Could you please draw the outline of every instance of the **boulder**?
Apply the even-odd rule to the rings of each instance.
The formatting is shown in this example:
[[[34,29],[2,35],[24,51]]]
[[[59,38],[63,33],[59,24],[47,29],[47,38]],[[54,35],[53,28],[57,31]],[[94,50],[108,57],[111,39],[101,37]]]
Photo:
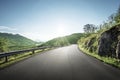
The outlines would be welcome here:
[[[116,56],[116,50],[118,41],[118,37],[120,34],[120,25],[115,25],[117,26],[114,26],[110,29],[102,33],[100,39],[99,37],[98,46],[98,54],[102,56]]]

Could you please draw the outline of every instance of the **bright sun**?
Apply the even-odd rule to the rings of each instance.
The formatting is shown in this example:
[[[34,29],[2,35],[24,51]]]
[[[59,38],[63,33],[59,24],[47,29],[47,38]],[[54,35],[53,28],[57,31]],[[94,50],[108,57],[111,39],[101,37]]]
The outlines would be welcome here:
[[[59,34],[63,34],[65,31],[64,27],[58,27],[58,30],[57,30]]]
[[[59,24],[57,28],[57,35],[60,36],[64,36],[66,32],[65,25],[66,24]]]

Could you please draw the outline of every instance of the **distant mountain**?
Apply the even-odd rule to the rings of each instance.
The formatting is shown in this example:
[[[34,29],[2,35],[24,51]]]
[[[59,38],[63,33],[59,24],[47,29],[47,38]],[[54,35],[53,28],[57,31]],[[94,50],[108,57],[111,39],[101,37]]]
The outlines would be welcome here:
[[[8,48],[9,51],[16,50],[24,49],[29,48],[35,46],[36,42],[25,37],[18,34],[4,33],[0,33],[0,40],[1,42],[0,43],[4,43],[5,43],[7,48]],[[0,44],[0,46],[5,46],[3,45],[2,45]],[[2,52],[2,47],[0,51]],[[3,51],[4,51],[4,50],[3,49]]]
[[[83,37],[83,33],[76,33],[66,36],[55,38],[44,43],[39,46],[66,46],[72,44],[76,44],[78,40],[82,37]]]
[[[44,42],[36,42],[25,37],[18,34],[4,33],[0,33],[0,52],[10,51],[19,50],[31,48],[37,46],[54,46],[52,47],[57,46],[66,46],[72,44],[76,44],[77,42],[83,35],[82,33],[75,33],[71,35],[61,37],[55,38],[46,42],[42,43]]]

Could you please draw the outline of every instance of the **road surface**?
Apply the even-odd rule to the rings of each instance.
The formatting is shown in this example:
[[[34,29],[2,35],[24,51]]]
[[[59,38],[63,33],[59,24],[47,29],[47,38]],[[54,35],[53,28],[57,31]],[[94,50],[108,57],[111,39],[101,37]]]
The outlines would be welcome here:
[[[2,70],[0,70],[0,80],[120,80],[120,70],[119,70],[104,63],[94,58],[82,53],[75,44],[70,46],[64,47],[48,51],[43,53],[44,54],[39,54],[25,60],[19,62],[13,65]]]

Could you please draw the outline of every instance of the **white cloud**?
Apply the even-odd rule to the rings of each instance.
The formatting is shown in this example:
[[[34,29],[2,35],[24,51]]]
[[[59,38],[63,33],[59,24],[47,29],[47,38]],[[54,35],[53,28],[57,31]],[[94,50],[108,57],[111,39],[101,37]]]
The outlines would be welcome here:
[[[14,31],[17,30],[16,28],[4,26],[0,26],[0,30]]]

